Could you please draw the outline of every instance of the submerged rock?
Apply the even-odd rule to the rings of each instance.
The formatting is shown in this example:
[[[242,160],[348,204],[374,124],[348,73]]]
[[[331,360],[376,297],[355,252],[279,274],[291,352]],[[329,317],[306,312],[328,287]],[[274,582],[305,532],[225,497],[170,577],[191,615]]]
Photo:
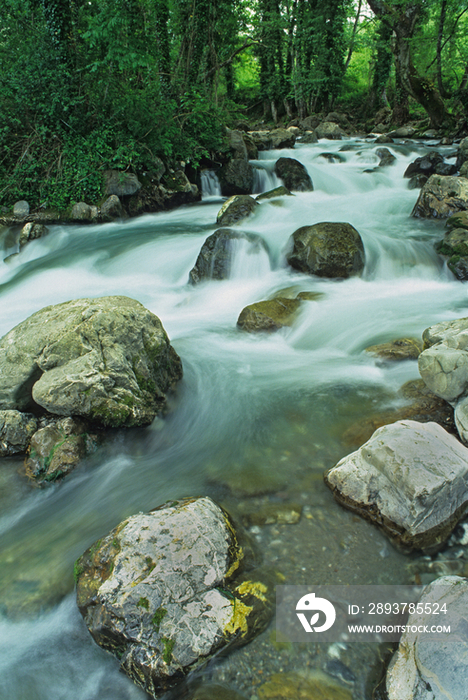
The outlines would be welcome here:
[[[419,423],[409,420],[403,420],[381,428],[358,450],[345,457],[326,473],[325,480],[338,502],[380,526],[395,544],[405,550],[420,549],[434,552],[445,542],[466,510],[468,503],[468,449],[436,423]]]
[[[24,453],[28,446],[31,438],[37,429],[37,420],[32,414],[26,413],[22,413],[16,410],[0,410],[0,457],[16,454]]]
[[[273,299],[257,302],[244,308],[239,316],[237,323],[238,327],[248,332],[269,331],[274,331],[286,326],[291,326],[295,318],[301,303],[299,299],[291,299],[278,297]]]
[[[304,165],[295,159],[282,157],[276,161],[275,168],[276,175],[283,180],[285,187],[290,190],[303,192],[306,191],[313,191],[313,183]]]
[[[248,217],[255,209],[258,205],[257,201],[248,195],[234,195],[224,202],[217,216],[217,223],[223,226],[228,226],[238,222]]]
[[[234,195],[248,195],[252,193],[254,181],[254,173],[252,165],[245,159],[236,158],[230,161],[220,169],[217,173],[221,189],[222,195],[230,197]]]
[[[64,416],[82,416],[104,426],[118,427],[149,424],[166,406],[166,392],[182,375],[181,361],[172,347],[159,319],[138,302],[123,296],[112,296],[95,299],[80,299],[46,307],[22,322],[0,340],[0,409],[30,410],[39,406],[53,414]]]
[[[437,700],[441,699],[464,700],[468,686],[468,667],[466,663],[468,644],[466,633],[468,622],[468,580],[457,576],[446,576],[437,579],[425,588],[418,601],[421,610],[443,610],[445,605],[448,614],[433,615],[415,612],[409,616],[406,629],[400,640],[398,649],[389,665],[386,677],[386,688],[388,700]],[[421,631],[425,625],[429,630],[433,625],[450,623],[451,630],[449,639],[444,635],[430,637]]]
[[[150,512],[130,517],[84,553],[75,566],[78,606],[95,641],[118,658],[122,669],[135,683],[156,697],[177,685],[186,675],[223,648],[234,648],[248,642],[265,628],[273,612],[273,589],[264,571],[245,572],[245,551],[240,544],[236,530],[226,512],[208,498],[175,500]]]
[[[363,242],[357,230],[350,223],[323,222],[309,226],[304,226],[295,231],[292,236],[293,250],[287,256],[288,263],[295,269],[304,273],[333,278],[346,278],[360,274],[364,268],[365,256]]]
[[[250,253],[260,252],[261,249],[267,251],[266,245],[262,238],[255,234],[247,233],[227,228],[223,228],[217,230],[207,238],[201,249],[194,267],[189,274],[189,279],[190,283],[195,284],[205,280],[212,279],[221,280],[229,278],[231,270],[236,244],[248,244]]]
[[[258,688],[258,696],[260,700],[352,700],[353,695],[351,691],[338,684],[335,680],[326,674],[320,671],[309,671],[307,675],[292,673],[278,673],[273,675],[263,684]]]
[[[367,347],[365,352],[373,353],[386,360],[393,361],[399,361],[409,359],[413,360],[417,359],[422,350],[422,342],[414,338],[403,338],[388,342]]]
[[[446,218],[458,212],[468,209],[468,179],[461,177],[432,175],[422,189],[412,212],[412,216],[420,218]]]

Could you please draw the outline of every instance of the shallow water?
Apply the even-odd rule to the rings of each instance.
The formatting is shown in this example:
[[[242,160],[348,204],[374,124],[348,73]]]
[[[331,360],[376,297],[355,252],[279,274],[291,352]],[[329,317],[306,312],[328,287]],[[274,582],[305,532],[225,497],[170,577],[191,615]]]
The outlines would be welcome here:
[[[121,700],[147,697],[118,671],[118,663],[93,644],[75,607],[73,592],[73,562],[85,549],[129,514],[151,509],[170,498],[208,493],[234,511],[276,502],[295,502],[304,507],[299,524],[253,527],[252,535],[287,583],[412,583],[419,558],[402,555],[371,525],[339,507],[322,482],[322,473],[351,449],[344,436],[351,426],[402,403],[396,392],[404,382],[418,377],[416,361],[386,366],[364,352],[366,346],[405,336],[419,337],[428,325],[468,314],[467,286],[454,280],[432,248],[443,235],[443,224],[409,218],[418,194],[401,176],[409,163],[427,148],[419,144],[391,144],[388,149],[398,157],[395,166],[379,168],[374,143],[354,139],[301,146],[289,151],[263,153],[257,162],[256,188],[263,191],[279,184],[272,171],[278,155],[298,158],[308,169],[316,190],[263,203],[239,228],[262,236],[269,250],[237,246],[231,279],[188,286],[188,275],[206,238],[216,230],[216,215],[222,202],[211,174],[205,177],[206,195],[199,205],[119,223],[90,226],[54,226],[46,238],[34,241],[0,268],[1,336],[40,307],[75,298],[119,294],[134,297],[159,316],[184,364],[184,373],[169,415],[146,429],[119,432],[63,482],[42,490],[32,488],[17,474],[21,458],[4,459],[0,467],[0,660],[1,696],[13,700]],[[378,652],[363,645],[328,650],[314,644],[277,651],[269,630],[249,647],[211,665],[207,674],[251,696],[262,679],[281,669],[299,671],[307,667],[326,668],[331,659],[339,659],[354,671],[354,700],[369,698],[367,677]],[[298,227],[322,221],[347,221],[357,228],[365,242],[366,266],[362,278],[339,281],[309,277],[290,270],[284,262],[290,236]],[[318,300],[304,302],[295,326],[271,335],[247,335],[235,328],[242,307],[289,288],[323,293]],[[342,161],[332,162],[323,153],[338,154]]]

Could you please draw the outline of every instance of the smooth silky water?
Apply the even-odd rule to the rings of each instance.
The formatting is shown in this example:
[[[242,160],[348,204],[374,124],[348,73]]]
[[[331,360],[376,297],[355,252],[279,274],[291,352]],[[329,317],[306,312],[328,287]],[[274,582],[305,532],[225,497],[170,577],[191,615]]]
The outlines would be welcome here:
[[[351,435],[367,419],[403,404],[397,390],[408,380],[418,378],[417,362],[384,364],[363,351],[367,346],[405,336],[419,336],[428,325],[468,314],[467,286],[454,280],[432,247],[443,234],[443,223],[414,220],[409,216],[418,194],[402,176],[408,164],[428,148],[414,143],[388,146],[398,159],[393,166],[379,169],[375,143],[349,139],[260,154],[254,187],[260,192],[280,184],[272,169],[279,156],[292,156],[306,165],[316,190],[265,202],[238,228],[264,237],[268,250],[241,244],[235,248],[231,279],[190,286],[187,278],[205,238],[216,230],[216,215],[222,203],[212,174],[204,177],[206,195],[199,205],[99,226],[53,226],[48,237],[32,242],[0,269],[1,318],[0,336],[41,307],[75,298],[120,294],[136,298],[160,318],[184,364],[184,377],[171,401],[171,412],[145,429],[119,431],[64,481],[43,489],[32,488],[19,473],[21,458],[3,459],[0,471],[0,697],[10,700],[123,700],[147,697],[118,671],[118,662],[94,645],[76,608],[73,578],[73,560],[132,512],[147,511],[169,499],[190,495],[210,494],[235,514],[270,503],[294,502],[304,507],[299,524],[254,527],[252,533],[266,559],[280,574],[283,584],[322,584],[413,583],[416,557],[399,554],[375,527],[337,505],[322,481],[323,472],[356,447]],[[371,669],[379,667],[379,651],[371,645],[282,645],[275,642],[274,625],[249,646],[209,665],[203,678],[221,681],[251,697],[258,685],[274,672],[324,668],[340,660],[355,674],[354,699],[369,697]],[[323,221],[349,221],[363,236],[367,263],[362,277],[343,281],[321,279],[293,272],[284,262],[290,236],[298,227]],[[236,330],[237,317],[244,306],[290,289],[322,293],[316,301],[304,301],[294,326],[271,335],[252,335]],[[12,240],[4,239],[5,256],[13,251]]]

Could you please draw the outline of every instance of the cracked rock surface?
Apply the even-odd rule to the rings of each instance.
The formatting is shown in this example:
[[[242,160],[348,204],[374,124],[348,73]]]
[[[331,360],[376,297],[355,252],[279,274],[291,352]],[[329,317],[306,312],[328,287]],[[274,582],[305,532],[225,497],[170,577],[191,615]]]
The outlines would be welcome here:
[[[84,553],[75,566],[78,606],[95,641],[118,657],[123,671],[137,684],[156,697],[179,683],[187,673],[225,647],[244,644],[265,628],[273,611],[272,588],[258,572],[245,573],[245,554],[229,516],[208,497],[169,502],[155,510],[130,517]]]

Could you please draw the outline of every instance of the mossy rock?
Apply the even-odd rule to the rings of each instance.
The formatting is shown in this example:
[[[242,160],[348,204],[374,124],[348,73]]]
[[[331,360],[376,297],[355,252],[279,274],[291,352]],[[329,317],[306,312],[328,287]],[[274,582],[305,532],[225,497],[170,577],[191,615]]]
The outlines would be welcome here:
[[[266,331],[271,332],[293,324],[300,306],[300,300],[277,297],[278,298],[262,301],[249,305],[242,310],[237,322],[238,327],[245,331],[252,332]]]
[[[363,243],[360,234],[351,224],[338,222],[323,222],[309,226],[304,226],[296,230],[291,237],[292,250],[287,257],[288,264],[298,271],[322,277],[335,278],[346,278],[361,274],[365,263],[365,256]]]
[[[284,186],[280,186],[273,189],[263,193],[257,195],[255,199],[258,200],[271,199],[282,196],[295,196]]]
[[[259,687],[257,692],[260,700],[352,700],[353,695],[351,691],[338,684],[334,679],[320,671],[316,671],[302,675],[294,673],[281,673],[275,674],[265,683]]]
[[[415,338],[403,338],[392,341],[367,347],[366,352],[374,354],[388,361],[415,360],[417,359],[422,351],[422,341]]]
[[[217,224],[224,226],[229,226],[238,222],[246,218],[253,213],[256,207],[259,206],[255,199],[248,195],[236,195],[229,198],[222,206],[217,215]]]
[[[447,219],[446,226],[449,228],[453,228],[468,229],[468,211],[463,211],[455,214]]]

